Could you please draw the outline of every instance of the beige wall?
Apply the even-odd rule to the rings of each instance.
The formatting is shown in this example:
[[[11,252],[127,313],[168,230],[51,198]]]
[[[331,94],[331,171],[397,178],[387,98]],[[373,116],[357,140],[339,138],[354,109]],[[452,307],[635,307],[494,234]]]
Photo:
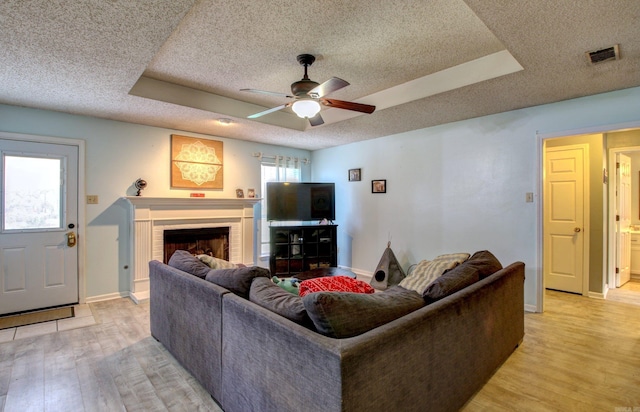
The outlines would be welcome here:
[[[606,133],[607,142],[607,149],[615,148],[628,147],[640,147],[640,130],[636,129],[634,130],[622,131],[618,132]]]
[[[640,149],[639,151],[625,152],[631,159],[632,188],[632,219],[631,221],[632,225],[640,225],[640,195],[639,197],[640,189]]]

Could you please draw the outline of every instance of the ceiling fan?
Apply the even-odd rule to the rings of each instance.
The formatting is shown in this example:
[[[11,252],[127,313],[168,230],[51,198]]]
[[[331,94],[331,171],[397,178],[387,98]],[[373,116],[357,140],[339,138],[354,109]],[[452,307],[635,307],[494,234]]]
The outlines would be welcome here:
[[[257,89],[239,89],[243,91],[280,96],[294,100],[294,101],[248,116],[248,118],[252,119],[290,107],[300,118],[308,118],[311,126],[317,126],[325,124],[320,114],[321,105],[360,112],[369,114],[374,112],[376,107],[371,105],[326,98],[327,95],[349,85],[347,81],[334,77],[321,84],[309,79],[307,72],[308,66],[312,65],[315,60],[315,56],[308,54],[302,54],[297,56],[297,61],[304,66],[304,76],[301,80],[291,84],[291,95],[283,93],[259,90]]]

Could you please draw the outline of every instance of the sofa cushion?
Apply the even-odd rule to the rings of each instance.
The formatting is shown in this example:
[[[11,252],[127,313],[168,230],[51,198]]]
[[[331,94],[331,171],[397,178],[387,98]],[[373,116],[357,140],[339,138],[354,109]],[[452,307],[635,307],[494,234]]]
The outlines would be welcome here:
[[[413,290],[422,294],[428,285],[447,270],[449,270],[468,259],[470,255],[467,253],[456,253],[440,255],[431,261],[424,260],[419,263],[411,273],[411,274],[402,280],[399,285],[407,289]]]
[[[424,306],[425,302],[419,294],[414,291],[398,286],[393,286],[382,292],[373,294],[365,294],[338,292],[319,292],[306,295],[302,300],[309,316],[318,332],[333,338],[346,338],[358,335],[399,318]]]
[[[205,278],[210,269],[207,265],[189,252],[185,250],[176,250],[169,259],[168,265],[201,278]]]
[[[228,261],[211,256],[204,254],[200,254],[202,255],[197,255],[197,258],[207,265],[213,269],[219,269],[236,268],[239,266]]]
[[[205,280],[216,284],[227,289],[232,292],[240,296],[248,299],[251,284],[254,278],[261,277],[270,277],[270,273],[268,269],[255,266],[249,267],[225,269],[210,269],[205,278]]]
[[[374,293],[375,289],[365,282],[345,276],[330,276],[326,277],[323,277],[305,280],[299,283],[299,296],[302,297],[310,293],[324,291],[352,292],[353,293]]]
[[[477,270],[470,266],[465,266],[464,263],[446,272],[428,285],[422,294],[423,298],[427,304],[432,303],[460,290],[480,280]]]
[[[499,261],[490,251],[485,250],[483,251],[478,251],[469,259],[469,263],[478,269],[479,276],[481,280],[498,271],[503,268]]]
[[[269,310],[303,326],[309,327],[313,326],[302,301],[302,298],[285,290],[274,283],[270,279],[260,277],[253,280],[250,289],[249,300],[264,308]]]
[[[446,272],[428,285],[422,295],[427,304],[437,301],[466,287],[502,269],[500,262],[489,251],[481,251],[476,253],[463,263]]]

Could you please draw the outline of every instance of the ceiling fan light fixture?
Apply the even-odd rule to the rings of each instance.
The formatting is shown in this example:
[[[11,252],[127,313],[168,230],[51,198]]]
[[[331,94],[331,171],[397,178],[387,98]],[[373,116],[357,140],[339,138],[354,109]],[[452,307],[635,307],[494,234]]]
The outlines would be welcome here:
[[[292,109],[298,117],[303,118],[312,118],[318,114],[321,108],[319,103],[317,101],[309,99],[303,100],[298,100],[292,104]]]

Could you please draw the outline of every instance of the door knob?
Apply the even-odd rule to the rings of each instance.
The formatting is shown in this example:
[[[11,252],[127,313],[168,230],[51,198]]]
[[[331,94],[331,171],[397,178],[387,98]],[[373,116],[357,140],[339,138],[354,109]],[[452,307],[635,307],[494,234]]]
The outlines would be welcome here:
[[[66,233],[67,239],[67,246],[70,247],[74,247],[76,244],[76,237],[74,232],[73,231]]]
[[[575,227],[574,229],[574,233],[575,232],[577,233],[581,231],[581,228],[577,227]]]

